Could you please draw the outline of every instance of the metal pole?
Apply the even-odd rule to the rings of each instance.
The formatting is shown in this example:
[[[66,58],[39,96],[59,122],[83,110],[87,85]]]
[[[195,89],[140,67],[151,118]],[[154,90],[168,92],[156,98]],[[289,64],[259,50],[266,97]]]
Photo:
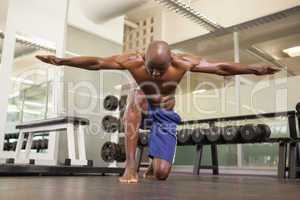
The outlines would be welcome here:
[[[240,112],[240,77],[241,76],[237,75],[235,77],[235,94],[236,110],[236,114],[238,115],[242,114]],[[240,55],[239,40],[239,36],[238,32],[234,32],[233,34],[234,46],[234,62],[239,63],[240,61]],[[238,168],[241,168],[242,166],[242,148],[241,144],[238,144],[237,147],[237,164]]]

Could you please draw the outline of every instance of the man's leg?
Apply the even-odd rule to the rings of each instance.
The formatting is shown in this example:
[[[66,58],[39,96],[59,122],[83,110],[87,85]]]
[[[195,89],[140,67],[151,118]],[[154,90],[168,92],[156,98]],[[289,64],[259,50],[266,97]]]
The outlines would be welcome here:
[[[147,179],[151,179],[166,180],[168,177],[171,171],[171,164],[167,161],[162,159],[156,158],[154,158],[151,163],[149,167],[145,173],[144,173],[143,177]]]
[[[170,173],[171,169],[171,165],[168,161],[160,159],[153,159],[153,164],[154,176],[159,180],[166,180],[168,177]]]
[[[120,182],[129,183],[136,183],[138,180],[138,176],[136,168],[136,150],[138,139],[138,132],[140,125],[142,117],[142,111],[147,111],[147,106],[148,106],[146,98],[143,92],[139,90],[135,90],[130,94],[128,96],[128,102],[124,116],[123,120],[125,129],[125,134],[126,156],[126,163],[124,175],[119,179]]]

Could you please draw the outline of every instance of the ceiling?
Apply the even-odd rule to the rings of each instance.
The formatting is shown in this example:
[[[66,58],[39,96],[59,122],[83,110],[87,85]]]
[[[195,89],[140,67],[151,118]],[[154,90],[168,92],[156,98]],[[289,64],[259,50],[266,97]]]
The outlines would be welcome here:
[[[274,20],[269,19],[267,23],[261,23],[261,19],[257,19],[251,22],[253,27],[241,29],[239,33],[240,46],[241,50],[240,55],[240,61],[245,64],[266,63],[251,54],[249,54],[247,49],[254,47],[261,50],[277,62],[286,67],[288,72],[288,76],[293,75],[300,75],[300,57],[296,57],[292,58],[282,52],[282,50],[288,48],[296,46],[300,46],[300,6],[295,11],[299,11],[281,18]],[[203,57],[210,60],[233,61],[234,59],[233,40],[233,36],[231,28],[228,28],[229,31],[221,31],[216,33],[212,33],[194,38],[174,44],[172,48],[176,50],[193,54]],[[210,80],[215,83],[219,83],[225,80],[221,77],[217,76]],[[247,76],[251,81],[256,81],[264,77],[251,76]],[[196,80],[202,80],[200,75],[194,75]],[[237,28],[242,25],[236,25],[235,28]],[[283,70],[283,76],[285,70]]]

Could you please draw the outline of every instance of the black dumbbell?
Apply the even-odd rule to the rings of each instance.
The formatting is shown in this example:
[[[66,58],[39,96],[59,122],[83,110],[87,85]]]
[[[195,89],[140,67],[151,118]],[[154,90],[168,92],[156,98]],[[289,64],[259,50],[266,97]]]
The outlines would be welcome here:
[[[257,127],[253,124],[245,124],[247,125],[243,125],[240,130],[241,130],[241,138],[243,142],[255,142],[259,141],[260,137],[258,130],[257,132]]]
[[[32,140],[31,150],[32,149],[37,149],[38,143],[37,145],[38,141],[36,140]]]
[[[224,131],[222,133],[222,137],[224,141],[224,142],[231,143],[239,142],[240,138],[240,129],[239,131],[240,127],[238,126],[226,126],[225,128],[224,126]]]
[[[125,110],[127,102],[127,95],[124,95],[120,97],[119,104],[119,109],[121,110]]]
[[[103,102],[103,106],[106,110],[111,111],[113,111],[117,109],[118,107],[119,101],[117,97],[112,95],[107,95],[109,96],[106,96]]]
[[[248,124],[241,127],[241,137],[244,142],[259,142],[263,141],[271,135],[271,130],[269,126],[265,124],[260,124],[256,125],[250,124]]]
[[[206,138],[208,142],[213,143],[218,143],[222,142],[222,137],[221,137],[223,130],[223,128],[221,127],[213,126],[209,128],[209,132],[206,134]]]
[[[107,131],[105,132],[111,133],[115,132],[119,129],[120,125],[120,123],[119,119],[113,116],[109,115],[106,115],[108,116],[103,117],[102,122],[102,126],[103,130]]]
[[[257,131],[259,136],[259,140],[262,141],[263,141],[270,137],[271,133],[271,130],[269,126],[265,124],[257,124]]]
[[[192,133],[192,139],[195,144],[200,144],[205,143],[206,138],[205,135],[208,134],[209,130],[207,129],[199,128],[197,128],[193,130]]]
[[[193,130],[188,128],[189,129],[182,129],[177,132],[177,141],[179,145],[188,145],[193,144],[192,135]]]
[[[106,162],[114,162],[112,161],[116,160],[116,157],[118,152],[118,148],[116,143],[110,142],[105,142],[102,147],[101,151],[101,155],[102,159]]]
[[[40,144],[41,149],[44,149],[42,150],[47,149],[48,149],[48,139],[43,139],[41,142],[41,146]]]
[[[15,151],[16,150],[17,142],[16,141],[11,143],[11,147],[10,150]]]
[[[5,140],[14,139],[18,139],[19,134],[15,133],[13,134],[5,134]]]
[[[10,145],[11,147],[10,143],[6,142],[4,144],[3,150],[6,151],[10,151],[10,147],[11,149]]]
[[[115,160],[118,162],[125,162],[126,158],[125,144],[117,144],[117,150]]]
[[[139,132],[139,137],[138,144],[141,146],[148,146],[149,134],[146,132]]]

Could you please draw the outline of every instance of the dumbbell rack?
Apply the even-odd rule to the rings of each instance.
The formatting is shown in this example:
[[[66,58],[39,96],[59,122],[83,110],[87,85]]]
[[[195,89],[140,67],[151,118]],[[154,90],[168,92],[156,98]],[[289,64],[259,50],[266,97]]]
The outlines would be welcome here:
[[[255,143],[279,143],[279,150],[278,173],[278,178],[286,178],[286,171],[288,171],[288,178],[297,178],[297,175],[300,171],[300,165],[299,146],[300,140],[298,137],[297,132],[296,117],[297,119],[299,128],[300,126],[300,114],[295,111],[287,111],[285,112],[279,112],[267,113],[256,115],[251,115],[233,116],[227,117],[206,119],[185,121],[181,123],[181,125],[206,124],[213,125],[218,122],[236,121],[255,119],[263,118],[288,117],[288,124],[290,136],[287,138],[271,138],[266,140],[262,142],[252,142]],[[217,151],[217,145],[222,144],[243,144],[243,142],[231,143],[221,143],[208,143],[198,144],[196,147],[196,156],[193,171],[194,175],[199,175],[200,169],[212,169],[214,176],[219,174],[218,160]],[[211,145],[211,155],[212,165],[206,166],[201,165],[203,150],[203,145]],[[287,151],[289,148],[289,154],[287,158]],[[288,165],[287,167],[286,162],[288,158]]]

